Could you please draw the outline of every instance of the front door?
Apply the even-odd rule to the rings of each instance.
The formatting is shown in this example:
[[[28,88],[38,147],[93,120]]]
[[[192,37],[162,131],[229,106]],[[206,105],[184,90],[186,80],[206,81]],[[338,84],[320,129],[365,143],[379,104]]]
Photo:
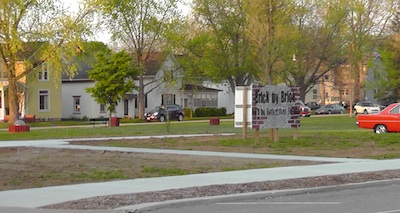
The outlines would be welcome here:
[[[130,100],[126,99],[124,101],[124,115],[127,116],[129,115],[129,101]]]

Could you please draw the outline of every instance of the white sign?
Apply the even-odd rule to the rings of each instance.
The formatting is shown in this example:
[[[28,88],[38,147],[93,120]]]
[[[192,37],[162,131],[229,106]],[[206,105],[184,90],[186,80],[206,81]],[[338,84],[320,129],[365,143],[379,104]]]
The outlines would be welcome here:
[[[243,110],[244,104],[243,100],[244,96],[244,90],[248,91],[247,92],[247,103],[246,101],[247,109],[247,117],[246,122],[247,120],[247,124],[246,126],[250,128],[252,127],[252,91],[251,87],[243,86],[239,86],[235,88],[235,107],[234,122],[234,126],[237,127],[243,127],[243,118],[244,113]]]
[[[295,106],[295,102],[299,99],[299,92],[298,88],[281,85],[264,86],[266,87],[257,86],[253,86],[247,90],[247,116],[248,128],[251,123],[251,128],[259,129],[268,128],[287,128],[299,126],[300,122],[299,118],[300,118],[299,112]],[[243,115],[243,87],[237,87],[235,91],[235,127],[243,127],[244,118]]]

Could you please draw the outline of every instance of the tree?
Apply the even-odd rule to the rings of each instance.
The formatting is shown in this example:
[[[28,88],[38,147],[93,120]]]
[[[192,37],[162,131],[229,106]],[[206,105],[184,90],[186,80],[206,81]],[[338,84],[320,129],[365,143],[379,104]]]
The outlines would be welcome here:
[[[119,101],[121,101],[126,95],[126,93],[132,91],[135,87],[131,78],[132,76],[136,76],[138,74],[137,69],[133,66],[131,56],[125,52],[122,51],[117,53],[109,55],[103,53],[99,53],[96,57],[96,62],[94,66],[93,70],[88,72],[90,79],[95,81],[94,87],[87,88],[86,91],[92,95],[99,104],[103,104],[106,106],[109,113],[109,117],[111,118]]]
[[[283,46],[282,54],[283,63],[281,67],[277,66],[279,71],[277,75],[288,85],[296,86],[300,87],[301,100],[305,101],[305,96],[313,87],[323,79],[322,77],[328,72],[334,70],[344,63],[346,59],[344,56],[344,47],[345,41],[342,35],[343,24],[347,16],[347,11],[341,2],[321,1],[309,2],[299,2],[294,8],[292,12],[292,24],[286,27],[292,33],[288,33]],[[323,104],[325,100],[321,100]]]
[[[62,66],[72,55],[76,54],[76,49],[82,39],[81,34],[88,31],[86,19],[91,14],[93,6],[85,5],[79,13],[68,13],[59,0],[1,0],[0,5],[0,55],[2,63],[4,63],[7,71],[8,81],[8,101],[10,119],[8,123],[14,123],[18,116],[18,110],[17,85],[18,81],[30,74],[35,72],[38,66],[45,62],[56,72],[60,75]],[[23,72],[17,72],[16,64],[23,61],[24,67]],[[70,65],[66,72],[70,73],[74,73],[74,67]]]
[[[246,31],[251,42],[257,49],[256,57],[257,57],[256,63],[260,72],[258,77],[263,85],[269,85],[276,84],[278,80],[276,78],[278,70],[276,70],[277,63],[282,62],[283,51],[286,38],[292,33],[286,26],[291,25],[292,17],[292,9],[293,5],[291,1],[273,0],[266,1],[264,0],[247,0],[245,5],[247,17],[246,16],[247,22]],[[287,54],[291,55],[293,54],[289,53]]]
[[[257,71],[255,65],[255,52],[246,35],[246,15],[242,1],[226,0],[193,0],[194,8],[194,13],[197,18],[193,26],[201,26],[201,28],[196,29],[197,35],[188,34],[188,39],[185,44],[185,51],[184,55],[188,56],[187,61],[190,66],[185,66],[186,73],[189,70],[204,78],[212,80],[219,83],[224,80],[228,80],[231,91],[235,91],[235,86],[240,86],[249,85],[253,82],[255,74]]]
[[[387,38],[383,44],[380,49],[380,58],[383,62],[373,66],[375,75],[381,78],[378,82],[378,86],[379,90],[375,95],[376,97],[382,105],[387,105],[391,103],[398,102],[400,101],[400,41],[400,13],[398,9],[397,12],[392,21],[390,27],[391,31],[391,35]],[[400,5],[397,6],[400,7]]]
[[[166,42],[166,35],[175,29],[175,26],[179,19],[179,11],[177,5],[180,1],[178,0],[115,0],[111,1],[103,1],[101,13],[106,17],[106,25],[111,32],[116,42],[119,42],[121,47],[131,54],[140,71],[138,78],[139,83],[138,88],[139,92],[138,97],[138,107],[139,119],[143,119],[145,107],[144,103],[145,94],[155,88],[146,88],[159,82],[164,81],[164,78],[157,79],[154,81],[145,84],[144,79],[146,75],[146,69],[154,59],[155,54],[165,50]]]
[[[387,35],[389,21],[392,17],[395,11],[396,11],[395,6],[399,2],[396,0],[371,0],[367,1],[363,0],[351,0],[343,4],[349,9],[349,14],[346,21],[346,26],[348,26],[344,32],[348,42],[347,46],[348,50],[349,64],[353,75],[352,76],[356,83],[354,86],[354,97],[350,100],[350,104],[355,100],[364,100],[365,92],[365,83],[367,72],[366,63],[373,58],[373,54],[377,51],[377,48]]]

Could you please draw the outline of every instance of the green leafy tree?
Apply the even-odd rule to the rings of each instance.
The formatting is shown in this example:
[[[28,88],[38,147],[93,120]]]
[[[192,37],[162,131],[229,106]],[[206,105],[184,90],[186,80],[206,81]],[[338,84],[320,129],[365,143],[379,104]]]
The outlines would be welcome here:
[[[196,0],[192,2],[195,19],[192,20],[190,31],[194,30],[197,34],[187,31],[187,39],[184,45],[184,54],[187,58],[182,63],[185,68],[186,72],[190,71],[191,76],[204,77],[196,80],[210,79],[215,82],[219,83],[224,80],[227,80],[232,91],[235,91],[235,86],[242,86],[251,84],[257,71],[255,64],[255,51],[246,34],[246,15],[242,1],[226,0]]]
[[[95,81],[94,87],[87,88],[86,91],[92,95],[99,104],[103,104],[106,106],[109,113],[109,117],[111,118],[119,101],[121,101],[126,95],[126,93],[131,91],[136,88],[131,78],[138,74],[138,70],[133,66],[132,61],[130,55],[123,51],[117,53],[109,55],[101,53],[96,56],[96,62],[94,66],[94,69],[88,72],[90,79]]]
[[[275,75],[288,85],[300,87],[300,99],[304,101],[306,95],[316,84],[320,82],[323,76],[330,71],[334,70],[344,64],[346,60],[343,47],[346,42],[341,34],[344,28],[344,23],[347,16],[347,10],[341,2],[333,2],[330,0],[322,0],[310,2],[299,2],[293,6],[291,14],[293,22],[289,25],[285,25],[286,36],[283,40],[282,49],[282,65],[275,66],[276,71]],[[321,100],[323,104],[325,100]]]
[[[88,21],[94,5],[90,4],[82,5],[81,10],[76,13],[69,13],[60,0],[0,0],[0,63],[4,64],[8,79],[8,91],[9,123],[14,123],[18,116],[18,94],[17,83],[26,76],[36,71],[38,66],[45,62],[51,67],[54,72],[54,76],[61,74],[63,62],[68,62],[71,56],[76,54],[76,48],[80,44],[83,33],[90,33]],[[16,64],[21,62],[25,65],[21,73],[16,68]],[[68,66],[65,71],[71,74],[74,73],[74,66]]]
[[[161,78],[146,83],[144,79],[147,73],[147,69],[154,61],[154,57],[157,53],[166,51],[166,40],[167,36],[173,34],[176,24],[181,20],[179,15],[181,14],[177,7],[180,0],[113,0],[111,1],[103,1],[101,9],[107,28],[112,34],[112,38],[119,43],[120,48],[124,49],[131,54],[137,67],[139,67],[138,84],[138,111],[139,119],[143,119],[145,108],[145,94],[149,93],[156,87],[166,80]]]
[[[400,102],[400,36],[400,13],[398,9],[398,11],[394,17],[391,23],[391,34],[385,41],[381,47],[380,54],[382,63],[375,63],[373,67],[376,76],[381,77],[377,85],[379,89],[375,96],[379,100],[381,104],[386,105],[396,102]]]
[[[346,46],[348,49],[347,54],[349,58],[348,63],[350,66],[352,73],[352,78],[355,82],[354,89],[354,96],[350,101],[350,105],[353,101],[364,100],[365,96],[365,91],[367,70],[366,66],[367,62],[373,58],[373,53],[377,51],[377,49],[388,34],[389,29],[388,27],[389,21],[393,16],[396,11],[395,7],[399,0],[372,0],[368,1],[362,0],[353,0],[343,3],[349,9],[349,14],[346,20],[346,24],[347,28],[343,31],[347,41],[348,42]]]
[[[245,5],[245,9],[247,16],[246,33],[250,41],[256,48],[256,58],[257,56],[256,65],[260,72],[258,75],[262,85],[282,83],[282,80],[277,79],[278,72],[277,68],[283,60],[282,57],[286,54],[293,55],[288,51],[284,52],[284,45],[288,43],[291,34],[294,34],[289,27],[292,25],[293,11],[294,6],[293,1],[287,0],[271,0],[267,1],[263,0],[247,0]]]

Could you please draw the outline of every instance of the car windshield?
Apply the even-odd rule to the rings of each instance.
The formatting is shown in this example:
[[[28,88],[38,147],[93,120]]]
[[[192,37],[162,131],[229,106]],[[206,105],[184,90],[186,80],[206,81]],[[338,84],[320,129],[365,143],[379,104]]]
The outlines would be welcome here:
[[[150,113],[158,112],[159,111],[159,107],[156,107],[156,108],[150,111]]]
[[[372,107],[375,105],[371,102],[364,102],[363,104],[364,106],[368,106]]]

